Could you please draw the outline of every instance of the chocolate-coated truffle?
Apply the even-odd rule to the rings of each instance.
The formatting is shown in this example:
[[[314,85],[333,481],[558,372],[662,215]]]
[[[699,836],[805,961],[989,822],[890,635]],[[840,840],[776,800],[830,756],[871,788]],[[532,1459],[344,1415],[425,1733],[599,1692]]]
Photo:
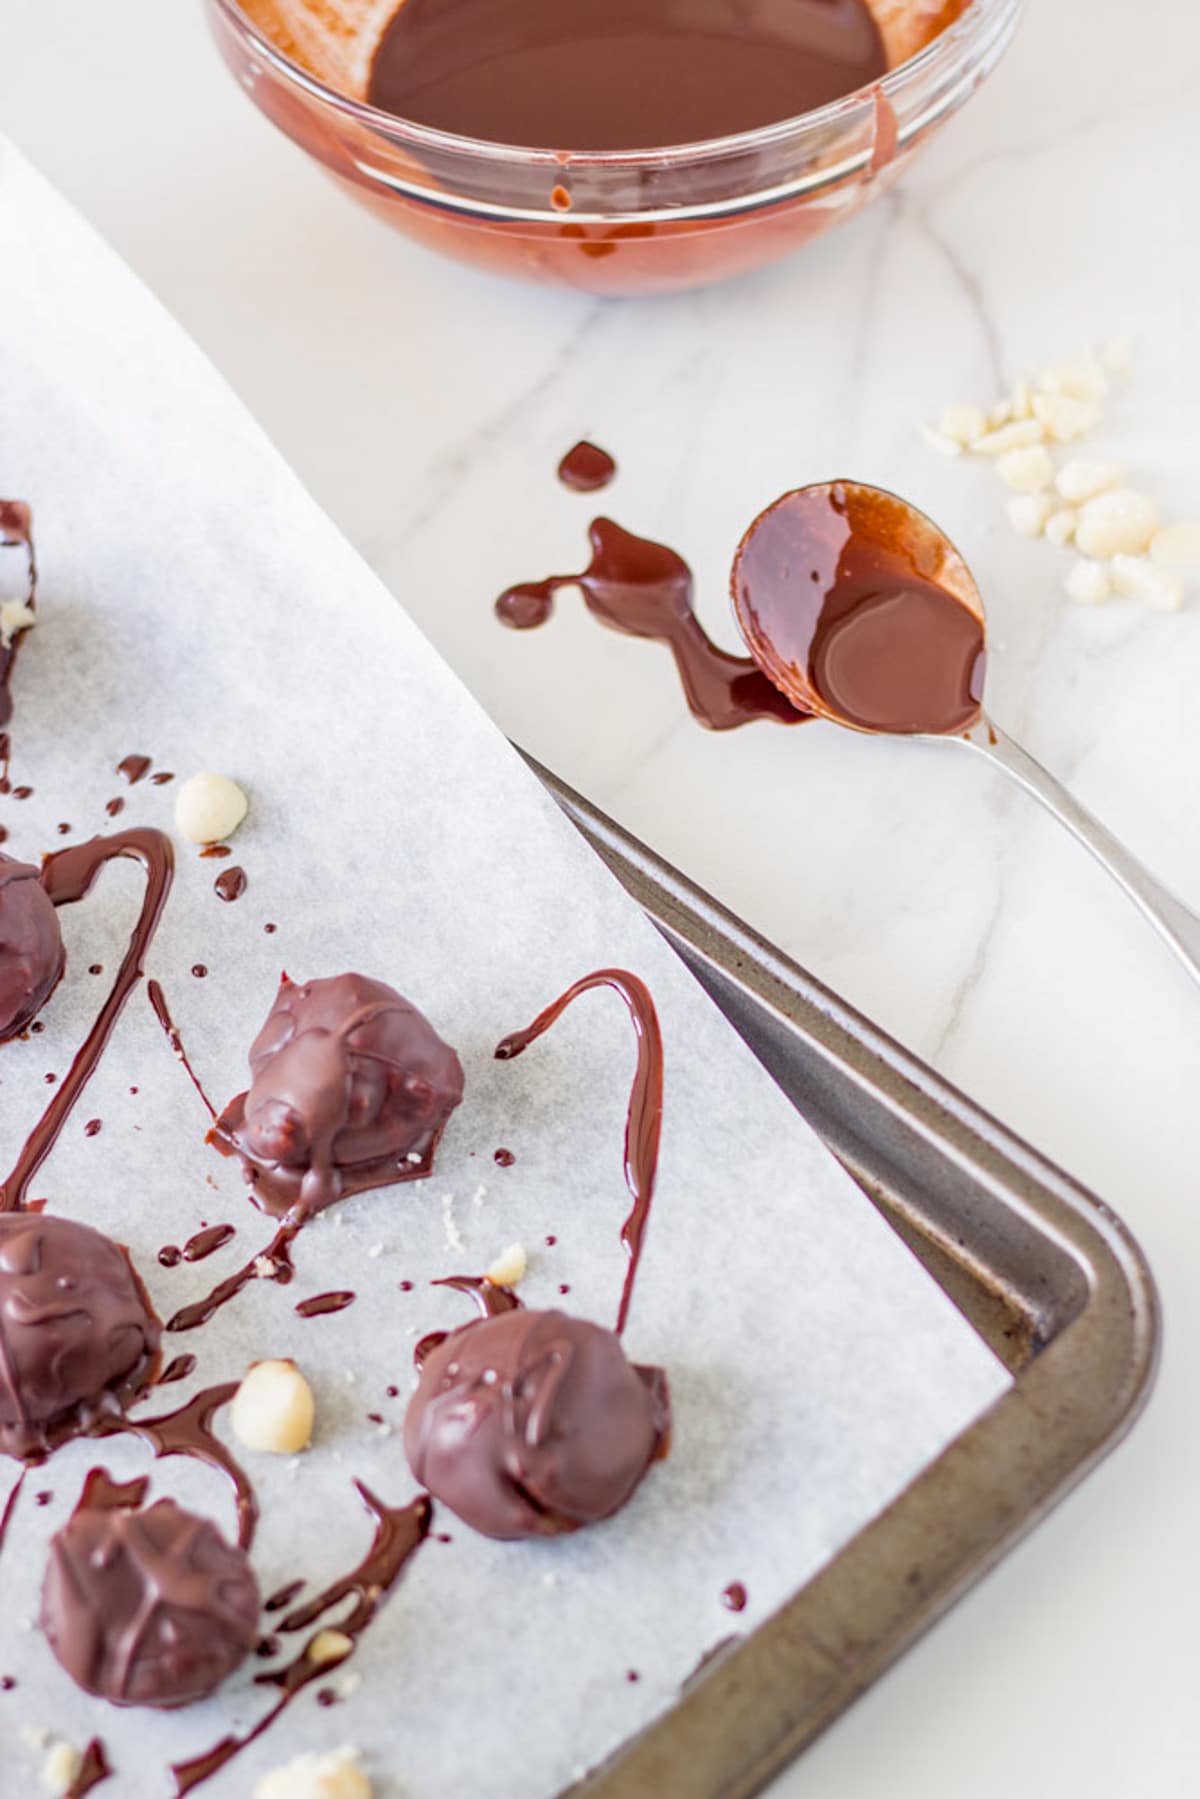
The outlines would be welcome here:
[[[670,1427],[669,1395],[664,1371],[630,1364],[615,1333],[560,1312],[521,1309],[476,1322],[450,1334],[428,1354],[406,1416],[403,1440],[416,1479],[474,1529],[494,1538],[509,1539],[560,1534],[609,1517],[629,1499],[653,1460],[664,1454]]]
[[[158,1369],[160,1325],[124,1248],[91,1228],[60,1217],[15,1213],[0,1216],[0,1447],[10,1455],[33,1462],[70,1437],[85,1431],[102,1415],[119,1411],[149,1385]]]
[[[65,952],[57,913],[41,883],[38,868],[0,853],[0,1043],[20,1034],[41,1009],[59,981],[65,964]]]
[[[209,1695],[242,1663],[256,1641],[260,1593],[245,1553],[229,1545],[213,1525],[165,1499],[141,1511],[84,1506],[52,1540],[42,1602],[42,1627],[58,1660],[80,1687],[117,1705],[174,1709]]]
[[[228,1105],[211,1134],[218,1148],[241,1156],[257,1203],[273,1215],[301,1219],[352,1193],[428,1174],[445,1123],[463,1095],[463,1072],[456,1053],[442,1041],[422,1014],[388,985],[355,973],[297,985],[284,976],[270,1013],[250,1052],[251,1088]]]

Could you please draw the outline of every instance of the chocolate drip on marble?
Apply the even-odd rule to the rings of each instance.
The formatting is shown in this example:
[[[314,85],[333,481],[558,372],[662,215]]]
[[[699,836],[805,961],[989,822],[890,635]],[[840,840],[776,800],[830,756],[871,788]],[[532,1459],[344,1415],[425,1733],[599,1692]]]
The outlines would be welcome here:
[[[348,1659],[392,1591],[403,1570],[428,1535],[434,1508],[425,1494],[401,1508],[389,1508],[357,1479],[354,1486],[375,1524],[374,1540],[366,1556],[348,1575],[335,1582],[309,1602],[287,1614],[278,1627],[285,1634],[304,1630],[330,1609],[351,1597],[354,1603],[347,1616],[336,1621],[336,1630],[350,1639],[351,1646],[343,1660]],[[327,1678],[332,1664],[311,1654],[317,1632],[286,1667],[256,1676],[256,1684],[272,1685],[281,1689],[278,1701],[251,1730],[241,1737],[225,1737],[206,1752],[172,1767],[176,1799],[182,1799],[227,1766],[239,1752],[260,1738],[308,1685]]]
[[[0,499],[0,548],[12,548],[25,551],[27,571],[25,603],[31,611],[36,612],[38,575],[32,524],[32,512],[28,504],[20,500]],[[6,726],[12,717],[13,707],[11,680],[25,631],[17,631],[7,645],[0,641],[0,727]],[[6,738],[3,753],[3,791],[8,791],[8,747]]]
[[[173,875],[174,859],[170,840],[161,832],[148,828],[134,828],[55,851],[44,859],[41,882],[54,907],[77,902],[87,895],[105,864],[119,857],[134,859],[144,867],[147,883],[141,909],[115,981],[88,1035],[56,1093],[27,1140],[15,1166],[0,1188],[0,1213],[22,1209],[29,1184],[53,1148],[75,1104],[99,1062],[132,989],[142,977],[144,960],[161,916]]]
[[[150,1484],[148,1477],[139,1477],[127,1482],[118,1482],[101,1466],[88,1471],[74,1515],[86,1510],[135,1510],[143,1503]]]
[[[116,772],[130,785],[136,785],[146,776],[152,766],[152,758],[139,754],[129,754],[116,765]]]
[[[496,1059],[513,1060],[548,1029],[583,992],[609,986],[621,996],[628,1010],[637,1042],[637,1059],[627,1114],[624,1157],[625,1179],[634,1204],[621,1229],[621,1239],[629,1259],[615,1327],[619,1335],[627,1321],[655,1189],[661,1132],[663,1096],[663,1050],[661,1030],[650,992],[642,980],[626,970],[602,969],[580,979],[538,1015],[529,1027],[506,1035],[494,1052]]]
[[[793,725],[809,718],[781,694],[753,660],[724,652],[709,639],[693,609],[693,574],[684,559],[665,545],[631,534],[607,518],[598,518],[590,525],[591,560],[582,572],[518,584],[505,591],[496,602],[495,611],[502,622],[519,631],[540,626],[551,617],[555,596],[564,588],[579,586],[588,610],[603,624],[622,633],[665,643],[672,652],[690,712],[704,727],[721,732],[762,718]]]
[[[617,464],[609,453],[586,439],[575,444],[560,461],[557,471],[560,482],[573,491],[587,493],[598,491],[608,486],[616,476]]]

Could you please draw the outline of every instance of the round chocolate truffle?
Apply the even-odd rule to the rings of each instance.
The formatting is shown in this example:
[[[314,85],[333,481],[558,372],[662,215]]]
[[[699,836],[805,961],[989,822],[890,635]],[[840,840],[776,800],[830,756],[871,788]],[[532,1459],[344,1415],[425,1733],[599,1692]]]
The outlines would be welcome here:
[[[426,1174],[447,1119],[463,1096],[463,1072],[456,1053],[440,1039],[424,1015],[388,985],[355,973],[299,984],[284,977],[270,1013],[250,1051],[251,1087],[228,1106],[214,1128],[216,1146],[242,1156],[256,1201],[272,1214],[303,1219],[347,1194]]]
[[[42,1627],[59,1662],[82,1689],[118,1705],[173,1709],[208,1696],[241,1664],[256,1642],[260,1592],[245,1553],[227,1543],[213,1524],[164,1499],[141,1511],[84,1506],[52,1540],[42,1602]]]
[[[494,1538],[511,1539],[560,1534],[609,1517],[629,1499],[653,1460],[664,1454],[670,1426],[669,1396],[663,1371],[631,1365],[615,1333],[562,1312],[519,1309],[473,1323],[447,1336],[427,1355],[404,1424],[405,1451],[416,1479],[474,1529]]]
[[[0,1216],[0,1450],[22,1459],[35,1462],[64,1440],[88,1429],[100,1415],[120,1410],[149,1384],[157,1369],[161,1328],[124,1248],[91,1228],[60,1217],[11,1212]]]
[[[65,965],[65,952],[57,912],[41,883],[38,869],[0,852],[0,1043],[20,1034],[41,1009],[59,981]]]

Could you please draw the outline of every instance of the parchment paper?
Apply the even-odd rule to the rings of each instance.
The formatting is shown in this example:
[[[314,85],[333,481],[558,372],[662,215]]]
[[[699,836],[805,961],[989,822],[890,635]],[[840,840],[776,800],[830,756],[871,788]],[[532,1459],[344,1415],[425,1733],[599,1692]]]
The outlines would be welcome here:
[[[429,1181],[357,1197],[328,1213],[299,1239],[295,1285],[255,1284],[203,1331],[167,1343],[201,1355],[195,1380],[150,1400],[155,1412],[265,1356],[295,1355],[316,1388],[320,1435],[300,1462],[249,1456],[264,1510],[254,1557],[264,1593],[300,1574],[319,1584],[354,1564],[371,1536],[351,1476],[399,1504],[414,1492],[399,1438],[416,1332],[467,1319],[468,1302],[426,1284],[444,1273],[479,1272],[513,1239],[531,1254],[525,1297],[613,1321],[623,1269],[621,1140],[634,1045],[616,996],[593,993],[515,1064],[496,1064],[492,1047],[584,971],[615,962],[641,973],[654,991],[666,1036],[667,1086],[660,1189],[626,1341],[634,1359],[665,1365],[674,1390],[675,1446],[615,1521],[572,1538],[527,1545],[491,1544],[440,1511],[436,1530],[352,1663],[358,1691],[330,1710],[305,1695],[276,1729],[205,1792],[250,1795],[257,1774],[307,1747],[360,1744],[381,1795],[436,1799],[550,1795],[667,1707],[706,1650],[733,1631],[753,1628],[888,1502],[1006,1386],[1003,1370],[792,1110],[656,934],[573,833],[471,699],[306,495],[192,344],[16,154],[0,145],[0,491],[33,502],[43,576],[41,616],[17,667],[12,779],[34,795],[0,800],[9,849],[30,857],[106,827],[105,800],[124,794],[124,822],[170,823],[174,786],[124,788],[113,766],[137,750],[181,776],[212,766],[244,782],[253,808],[234,845],[250,889],[230,906],[211,889],[220,865],[180,845],[177,882],[151,956],[201,1077],[219,1105],[244,1085],[245,1054],[285,967],[297,979],[357,968],[396,983],[461,1051],[468,1086]],[[138,989],[99,1072],[33,1192],[128,1243],[164,1317],[238,1265],[272,1234],[244,1197],[236,1169],[204,1146],[206,1117]],[[70,1446],[30,1478],[0,1560],[0,1668],[20,1683],[0,1698],[0,1789],[24,1792],[37,1760],[22,1727],[107,1741],[122,1796],[168,1794],[165,1765],[256,1719],[268,1701],[248,1668],[214,1699],[179,1715],[119,1712],[78,1692],[34,1628],[46,1542],[98,1461],[126,1475],[149,1466],[148,1450],[124,1441]],[[0,1150],[7,1167],[87,1028],[129,935],[142,877],[121,864],[63,918],[71,962],[40,1033],[0,1050]],[[233,1525],[231,1497],[221,1476],[177,1460],[153,1465],[153,1484]],[[161,1269],[156,1253],[205,1222],[236,1223],[236,1242],[204,1264]],[[295,1300],[330,1287],[355,1288],[358,1302],[338,1316],[302,1321]],[[719,1597],[737,1579],[751,1600],[735,1619]]]

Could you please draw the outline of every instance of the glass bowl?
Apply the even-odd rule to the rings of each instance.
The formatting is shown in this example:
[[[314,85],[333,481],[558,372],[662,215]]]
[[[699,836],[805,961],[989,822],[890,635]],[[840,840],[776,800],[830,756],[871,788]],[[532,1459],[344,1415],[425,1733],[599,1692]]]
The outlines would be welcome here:
[[[400,120],[356,98],[366,87],[372,8],[375,29],[383,23],[377,0],[326,0],[319,10],[293,0],[203,0],[222,56],[258,107],[355,197],[412,238],[445,255],[503,275],[617,296],[661,293],[715,283],[779,258],[856,213],[887,189],[938,128],[966,102],[999,60],[1016,27],[1023,0],[973,0],[932,40],[874,85],[790,120],[734,136],[648,151],[565,154],[469,139]]]

